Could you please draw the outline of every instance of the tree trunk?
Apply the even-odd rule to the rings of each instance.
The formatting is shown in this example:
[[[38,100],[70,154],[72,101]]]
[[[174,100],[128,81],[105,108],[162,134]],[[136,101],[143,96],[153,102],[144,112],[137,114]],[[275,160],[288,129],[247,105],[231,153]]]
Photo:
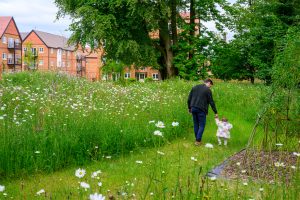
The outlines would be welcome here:
[[[189,43],[190,47],[193,47],[193,39],[195,35],[195,4],[194,0],[191,0],[190,3],[190,32]],[[194,56],[194,51],[192,48],[189,52],[189,59],[192,59]]]
[[[166,77],[169,78],[176,76],[175,71],[173,64],[173,52],[171,48],[171,41],[168,26],[168,20],[164,18],[162,18],[159,23],[159,33],[160,49],[162,56],[162,65],[166,70]]]
[[[176,2],[177,4],[176,0],[171,0],[171,27],[172,37],[173,45],[176,46],[178,42],[177,29],[177,11],[176,6],[177,8]]]

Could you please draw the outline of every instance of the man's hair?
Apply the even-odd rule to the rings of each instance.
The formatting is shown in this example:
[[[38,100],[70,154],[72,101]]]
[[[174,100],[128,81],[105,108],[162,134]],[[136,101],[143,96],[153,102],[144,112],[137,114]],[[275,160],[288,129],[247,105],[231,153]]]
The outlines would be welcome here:
[[[208,82],[212,85],[213,85],[213,81],[212,80],[208,78],[209,79],[204,80],[204,83],[208,83]]]

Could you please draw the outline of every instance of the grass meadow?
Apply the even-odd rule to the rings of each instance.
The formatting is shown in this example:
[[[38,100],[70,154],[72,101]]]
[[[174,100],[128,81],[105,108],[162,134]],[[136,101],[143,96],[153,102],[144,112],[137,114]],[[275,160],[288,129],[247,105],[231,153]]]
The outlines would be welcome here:
[[[57,74],[21,73],[6,75],[0,83],[0,198],[25,199],[104,199],[143,199],[297,199],[299,194],[299,160],[296,169],[296,179],[289,183],[276,182],[271,183],[253,180],[241,180],[211,179],[204,176],[210,169],[231,155],[245,147],[261,105],[261,98],[267,89],[261,84],[236,83],[216,81],[212,89],[215,102],[220,116],[226,116],[233,125],[228,147],[216,146],[216,127],[212,110],[209,111],[203,142],[214,144],[214,148],[199,147],[193,146],[194,140],[191,115],[187,111],[187,97],[190,90],[198,82],[188,82],[181,80],[171,80],[162,82],[136,83],[89,82],[85,80]]]

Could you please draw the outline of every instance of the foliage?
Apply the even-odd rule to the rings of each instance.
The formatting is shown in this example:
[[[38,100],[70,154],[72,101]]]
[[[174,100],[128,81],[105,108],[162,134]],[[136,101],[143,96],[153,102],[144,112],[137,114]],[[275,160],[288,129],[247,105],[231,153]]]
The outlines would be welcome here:
[[[234,40],[230,43],[215,47],[214,66],[214,73],[221,76],[219,78],[226,77],[228,79],[234,79],[237,77],[244,79],[251,79],[252,83],[256,77],[269,83],[271,83],[272,69],[275,59],[278,44],[287,33],[289,27],[296,26],[299,24],[299,15],[300,5],[298,1],[278,0],[257,0],[255,1],[240,1],[235,4],[235,8],[229,11],[234,19],[234,23],[233,28],[236,32]],[[239,65],[235,58],[239,61],[243,61]],[[231,66],[230,62],[233,62]]]
[[[25,44],[26,49],[27,49],[24,54],[26,54],[23,57],[24,63],[26,67],[27,65],[28,69],[32,70],[36,70],[38,65],[38,53],[37,51],[35,52],[32,51],[32,43],[28,42],[29,43]]]

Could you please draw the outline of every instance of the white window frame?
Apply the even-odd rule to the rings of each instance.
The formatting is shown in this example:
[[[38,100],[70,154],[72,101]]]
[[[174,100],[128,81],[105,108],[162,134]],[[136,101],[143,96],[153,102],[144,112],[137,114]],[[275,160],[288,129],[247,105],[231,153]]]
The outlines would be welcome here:
[[[7,40],[6,36],[3,36],[2,38],[2,42],[3,44],[7,44]]]
[[[124,75],[125,80],[126,79],[130,78],[130,72],[126,72]]]
[[[3,60],[7,60],[7,54],[6,53],[2,53],[2,58]]]
[[[152,76],[153,80],[159,80],[159,76],[158,73],[152,73]]]
[[[39,53],[44,53],[44,48],[43,47],[39,47]]]

